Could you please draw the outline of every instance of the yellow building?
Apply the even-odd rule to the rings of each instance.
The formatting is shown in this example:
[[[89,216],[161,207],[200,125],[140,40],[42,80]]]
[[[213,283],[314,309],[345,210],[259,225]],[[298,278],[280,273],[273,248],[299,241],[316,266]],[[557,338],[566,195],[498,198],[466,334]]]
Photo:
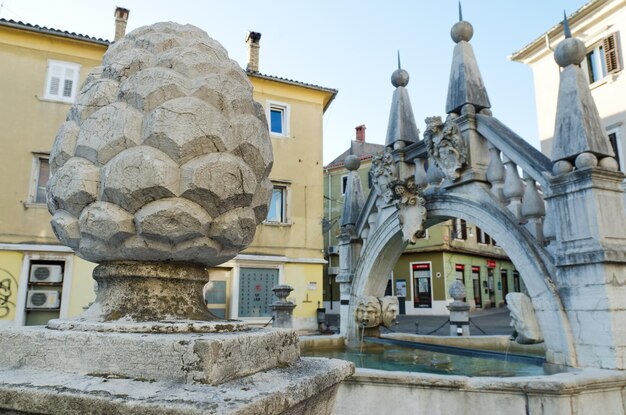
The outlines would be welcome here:
[[[90,70],[99,64],[108,46],[108,41],[8,20],[0,19],[0,88],[0,121],[3,125],[0,158],[3,174],[0,179],[3,191],[0,197],[0,325],[44,324],[50,318],[76,316],[94,299],[94,286],[90,273],[96,265],[78,258],[71,249],[59,244],[51,229],[45,199],[45,187],[48,177],[48,158],[57,128],[63,122],[80,85]],[[290,298],[297,304],[294,314],[296,328],[315,329],[317,302],[322,300],[323,243],[321,230],[322,206],[322,115],[338,91],[261,74],[257,69],[247,71],[254,88],[254,98],[265,107],[272,132],[274,167],[270,176],[275,186],[268,220],[258,227],[255,239],[249,248],[233,260],[209,272],[212,282],[207,285],[205,296],[215,314],[265,323],[270,319],[271,285],[282,283],[295,287]]]

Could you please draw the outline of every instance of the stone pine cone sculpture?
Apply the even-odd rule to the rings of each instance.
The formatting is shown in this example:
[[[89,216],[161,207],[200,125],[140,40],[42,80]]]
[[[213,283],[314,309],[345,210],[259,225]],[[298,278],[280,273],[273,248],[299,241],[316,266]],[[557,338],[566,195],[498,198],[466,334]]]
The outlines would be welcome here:
[[[80,257],[93,262],[127,261],[164,261],[191,262],[212,266],[232,258],[252,241],[257,224],[265,219],[272,186],[268,178],[273,159],[267,123],[262,107],[253,101],[251,83],[236,62],[230,60],[225,49],[203,31],[193,26],[170,23],[160,23],[136,29],[110,47],[104,56],[102,64],[89,74],[65,122],[58,131],[50,158],[51,177],[48,187],[48,209],[52,215],[52,227],[60,241],[75,250]]]

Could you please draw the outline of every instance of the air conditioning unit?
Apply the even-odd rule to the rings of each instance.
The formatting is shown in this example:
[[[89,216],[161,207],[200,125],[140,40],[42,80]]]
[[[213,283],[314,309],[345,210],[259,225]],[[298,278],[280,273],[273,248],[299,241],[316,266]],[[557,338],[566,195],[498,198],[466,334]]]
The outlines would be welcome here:
[[[29,290],[27,296],[27,300],[26,309],[58,309],[60,306],[60,292],[53,290]]]
[[[335,245],[330,245],[327,250],[329,255],[338,255],[339,253],[339,247]]]
[[[59,265],[41,265],[37,264],[31,266],[29,281],[35,283],[56,283],[61,282],[63,277],[62,272],[62,267]]]

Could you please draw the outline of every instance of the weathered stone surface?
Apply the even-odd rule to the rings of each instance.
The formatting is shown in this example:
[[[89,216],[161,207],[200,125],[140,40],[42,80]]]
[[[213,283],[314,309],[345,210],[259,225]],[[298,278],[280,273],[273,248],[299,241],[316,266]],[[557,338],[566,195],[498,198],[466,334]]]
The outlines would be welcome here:
[[[191,78],[203,76],[209,73],[219,72],[224,64],[222,62],[224,57],[219,54],[214,52],[210,47],[189,47],[184,46],[173,48],[165,51],[159,55],[156,66],[172,69],[177,72],[182,73]]]
[[[53,373],[37,369],[0,370],[0,409],[45,414],[59,413],[104,414],[116,414],[169,415],[173,414],[204,415],[208,414],[269,415],[330,415],[339,382],[353,373],[353,365],[345,361],[330,359],[304,358],[284,367],[259,372],[247,377],[223,383],[217,386],[205,385],[174,384],[170,382],[147,382],[143,380],[125,379],[108,374],[98,375],[73,375],[65,373]],[[61,389],[64,399],[59,399]]]
[[[267,177],[273,164],[273,156],[271,143],[262,139],[264,130],[265,132],[268,128],[267,124],[264,119],[260,119],[252,115],[241,115],[233,120],[233,127],[236,135],[242,139],[241,144],[232,152],[243,159],[251,168],[254,172],[258,180],[262,180],[262,178]]]
[[[54,232],[58,239],[64,244],[74,249],[78,249],[80,238],[80,232],[79,223],[77,219],[66,211],[62,210],[59,210],[55,212],[51,221],[51,225]]]
[[[222,73],[215,74],[207,74],[203,78],[194,80],[192,95],[205,101],[217,108],[230,118],[240,114],[249,114],[256,115],[260,118],[256,113],[256,108],[253,102],[245,98],[252,92],[252,87],[249,81],[243,82],[235,82],[231,79],[228,84],[229,75]],[[236,76],[240,76],[238,71],[232,71]]]
[[[208,226],[212,219],[202,207],[195,203],[183,198],[172,198],[159,200],[150,203],[141,208],[135,215],[138,229],[138,234],[147,238],[176,243],[191,239],[205,236],[207,234]]]
[[[51,173],[53,174],[70,159],[74,155],[77,139],[80,131],[78,125],[72,121],[67,121],[61,125],[57,133],[50,155],[50,160],[49,164]]]
[[[167,155],[156,149],[148,146],[138,146],[127,150],[117,155],[103,168],[102,173],[103,182],[101,188],[101,199],[118,205],[132,213],[136,212],[139,208],[148,203],[158,199],[177,196],[179,186],[178,167]]]
[[[271,181],[267,178],[258,183],[251,205],[254,211],[257,223],[260,223],[267,218],[268,210],[268,205],[271,199],[272,194],[273,190],[273,185]]]
[[[543,342],[542,332],[536,317],[534,309],[529,297],[522,293],[508,293],[506,298],[509,309],[511,312],[511,324],[515,329],[517,333],[516,341],[521,344],[529,344]]]
[[[218,241],[223,247],[231,249],[242,249],[250,244],[254,236],[254,230],[256,226],[256,220],[254,212],[252,208],[236,208],[225,213],[214,219],[209,229],[208,236],[214,240]]]
[[[214,107],[199,99],[191,97],[183,97],[167,101],[155,109],[147,116],[143,129],[143,143],[159,149],[167,154],[179,164],[183,164],[195,157],[208,153],[223,152],[234,146],[231,128],[226,118]]]
[[[134,74],[153,65],[155,57],[152,53],[143,49],[133,48],[116,54],[107,52],[103,59],[103,67],[102,76],[123,81],[127,79]]]
[[[118,82],[114,80],[105,78],[98,78],[84,84],[79,95],[77,96],[76,101],[70,113],[70,119],[77,122],[83,121],[101,108],[115,102],[117,98],[118,86]]]
[[[62,209],[67,211],[74,216],[78,217],[84,207],[96,200],[98,192],[99,182],[99,169],[87,160],[79,157],[74,157],[69,160],[50,178],[48,194],[49,206],[52,205],[55,209]]]
[[[233,379],[276,367],[291,364],[299,359],[298,335],[294,330],[257,329],[235,333],[185,334],[98,333],[94,332],[49,330],[41,327],[32,329],[3,330],[0,340],[3,350],[16,350],[14,354],[3,353],[0,357],[0,367],[5,368],[17,366],[42,370],[136,379],[147,381],[175,382],[185,384],[204,384],[217,385]]]
[[[122,151],[140,144],[140,135],[143,118],[141,112],[124,103],[117,102],[103,107],[94,113],[82,123],[76,144],[76,155],[87,159],[98,166],[102,166]]]
[[[228,153],[210,153],[194,159],[181,167],[181,196],[193,201],[203,206],[212,217],[216,217],[230,209],[247,206],[251,204],[257,183],[255,175],[248,165],[240,158]]]
[[[81,234],[94,239],[102,241],[107,244],[118,245],[124,240],[135,234],[135,227],[133,221],[133,216],[126,211],[115,204],[104,202],[95,202],[84,209],[79,219]]]
[[[206,237],[201,237],[177,244],[173,251],[169,254],[174,261],[193,261],[195,258],[207,266],[213,266],[218,265],[236,256],[239,251],[225,250],[216,242]]]
[[[163,68],[150,67],[134,74],[122,83],[120,89],[120,98],[134,107],[142,111],[149,112],[167,100],[182,97],[187,95],[187,81],[185,77],[169,69]]]

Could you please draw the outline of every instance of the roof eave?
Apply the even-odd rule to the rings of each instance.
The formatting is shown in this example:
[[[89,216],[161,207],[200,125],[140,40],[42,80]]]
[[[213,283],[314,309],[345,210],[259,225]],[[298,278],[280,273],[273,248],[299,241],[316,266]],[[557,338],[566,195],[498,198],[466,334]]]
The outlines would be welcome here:
[[[9,21],[1,18],[0,22],[0,26],[8,27],[19,30],[27,31],[44,34],[57,37],[67,38],[79,41],[100,45],[108,47],[112,42],[104,39],[94,38],[84,35],[74,33],[64,32],[59,30],[27,24],[21,22]]]
[[[274,82],[292,85],[317,91],[327,94],[328,98],[325,102],[323,108],[324,113],[338,93],[338,90],[334,89],[306,83],[265,74],[255,71],[246,70],[246,74],[249,76]]]
[[[546,35],[550,41],[563,36],[563,29],[560,21],[543,33],[533,41],[517,51],[511,54],[508,59],[516,62],[527,63],[528,60],[542,50],[546,48]],[[596,11],[611,0],[592,0],[584,5],[567,17],[570,27],[575,25],[582,20]]]

